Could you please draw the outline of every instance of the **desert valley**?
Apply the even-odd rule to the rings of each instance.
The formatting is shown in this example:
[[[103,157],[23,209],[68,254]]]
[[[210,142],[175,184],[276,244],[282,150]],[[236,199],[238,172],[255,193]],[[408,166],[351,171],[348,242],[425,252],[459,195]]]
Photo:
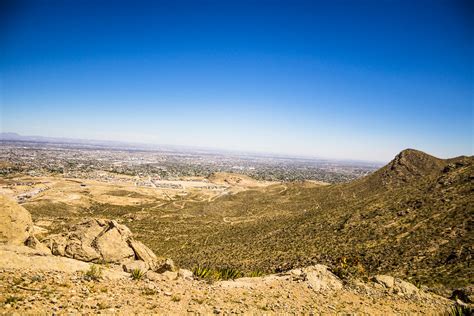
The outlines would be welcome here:
[[[229,162],[230,170],[201,163],[189,163],[189,158],[203,154],[180,154],[183,158],[169,160],[149,161],[164,154],[158,151],[130,151],[126,155],[114,148],[75,148],[66,150],[64,145],[5,141],[2,146],[2,172],[0,192],[2,196],[2,242],[0,259],[2,312],[91,313],[225,313],[324,313],[357,312],[374,314],[397,313],[448,313],[451,308],[471,308],[472,286],[473,157],[461,157],[443,160],[416,150],[404,150],[387,165],[378,169],[372,164],[311,162],[304,168],[307,179],[284,180],[285,169],[279,164],[243,159],[235,169],[236,161]],[[86,157],[98,150],[104,158],[93,164]],[[116,163],[117,154],[127,157],[129,161]],[[187,174],[176,174],[169,170],[187,170]]]

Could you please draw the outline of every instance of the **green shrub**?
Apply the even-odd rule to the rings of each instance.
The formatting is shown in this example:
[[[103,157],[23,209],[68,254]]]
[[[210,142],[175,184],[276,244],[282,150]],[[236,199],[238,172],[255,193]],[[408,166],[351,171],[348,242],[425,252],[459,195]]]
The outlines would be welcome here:
[[[468,316],[473,315],[474,311],[471,307],[463,305],[456,304],[449,309],[446,314],[448,316]]]
[[[233,268],[223,267],[215,269],[203,266],[199,266],[193,269],[193,275],[200,279],[204,279],[209,281],[228,280],[232,280],[243,276],[243,273]]]
[[[213,272],[210,268],[203,266],[198,266],[194,268],[193,273],[197,278],[204,279],[209,279],[212,277],[213,273]]]
[[[9,297],[5,299],[4,304],[15,304],[17,302],[22,300],[22,298],[17,296],[9,296]]]
[[[144,274],[144,272],[140,269],[133,269],[131,273],[131,276],[133,280],[139,280],[143,278]]]
[[[264,276],[264,272],[263,272],[259,270],[254,270],[256,271],[252,271],[246,275],[249,277],[260,277]]]
[[[221,268],[217,270],[218,276],[219,276],[219,280],[233,280],[235,279],[243,276],[243,273],[233,268],[232,268],[224,267],[226,268]]]

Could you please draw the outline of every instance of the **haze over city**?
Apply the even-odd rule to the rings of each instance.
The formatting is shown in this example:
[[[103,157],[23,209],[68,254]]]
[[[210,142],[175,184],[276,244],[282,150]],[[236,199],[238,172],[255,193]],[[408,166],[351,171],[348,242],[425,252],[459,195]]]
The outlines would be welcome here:
[[[441,157],[473,154],[473,10],[471,1],[296,1],[292,2],[270,1],[139,1],[133,6],[126,2],[60,1],[2,1],[1,116],[1,132],[15,132],[20,134],[193,146],[334,158],[388,161],[403,148],[417,148]]]

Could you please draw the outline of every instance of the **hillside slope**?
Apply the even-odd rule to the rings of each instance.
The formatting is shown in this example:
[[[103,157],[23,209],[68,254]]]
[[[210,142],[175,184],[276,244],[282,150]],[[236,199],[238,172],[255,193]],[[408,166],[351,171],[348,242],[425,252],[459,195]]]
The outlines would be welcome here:
[[[473,157],[461,157],[445,160],[439,159],[415,150],[404,150],[387,165],[369,176],[349,183],[322,187],[307,187],[296,184],[288,184],[286,190],[269,190],[259,194],[249,191],[221,198],[212,203],[195,205],[196,211],[202,214],[228,216],[251,215],[255,220],[241,222],[231,225],[214,225],[207,234],[187,241],[182,247],[167,253],[183,265],[190,267],[207,262],[212,265],[234,266],[246,270],[280,271],[316,263],[325,263],[337,268],[344,257],[366,273],[387,272],[433,287],[458,287],[473,283],[472,253],[474,249],[473,227],[474,181]]]

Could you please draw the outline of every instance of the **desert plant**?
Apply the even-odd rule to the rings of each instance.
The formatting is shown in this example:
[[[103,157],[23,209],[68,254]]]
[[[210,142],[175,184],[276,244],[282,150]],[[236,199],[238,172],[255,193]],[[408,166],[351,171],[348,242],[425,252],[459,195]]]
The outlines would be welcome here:
[[[260,277],[264,276],[264,272],[259,270],[254,270],[247,274],[248,277]]]
[[[131,273],[131,276],[133,280],[139,280],[143,278],[144,274],[144,272],[140,269],[133,269]]]
[[[335,275],[344,280],[352,276],[365,277],[367,272],[361,262],[358,258],[348,258],[344,256],[337,259],[336,264],[331,270]]]
[[[197,266],[193,271],[194,276],[198,278],[203,279],[210,281],[225,280],[232,280],[243,276],[243,273],[233,268],[223,267],[215,269],[203,266]]]
[[[99,265],[93,264],[93,266],[92,264],[87,272],[86,270],[85,277],[87,279],[96,281],[102,278],[102,269]]]
[[[212,277],[213,273],[213,272],[210,268],[203,266],[198,266],[194,268],[193,273],[197,278],[204,279],[209,279]]]
[[[219,280],[233,280],[235,279],[243,276],[243,273],[233,268],[223,267],[225,268],[219,268],[217,271],[217,275]]]
[[[468,316],[473,315],[474,310],[470,307],[466,305],[464,305],[456,304],[449,309],[446,314],[448,316]]]
[[[22,298],[17,296],[9,296],[9,297],[5,299],[4,304],[15,304],[17,302],[22,300]]]

